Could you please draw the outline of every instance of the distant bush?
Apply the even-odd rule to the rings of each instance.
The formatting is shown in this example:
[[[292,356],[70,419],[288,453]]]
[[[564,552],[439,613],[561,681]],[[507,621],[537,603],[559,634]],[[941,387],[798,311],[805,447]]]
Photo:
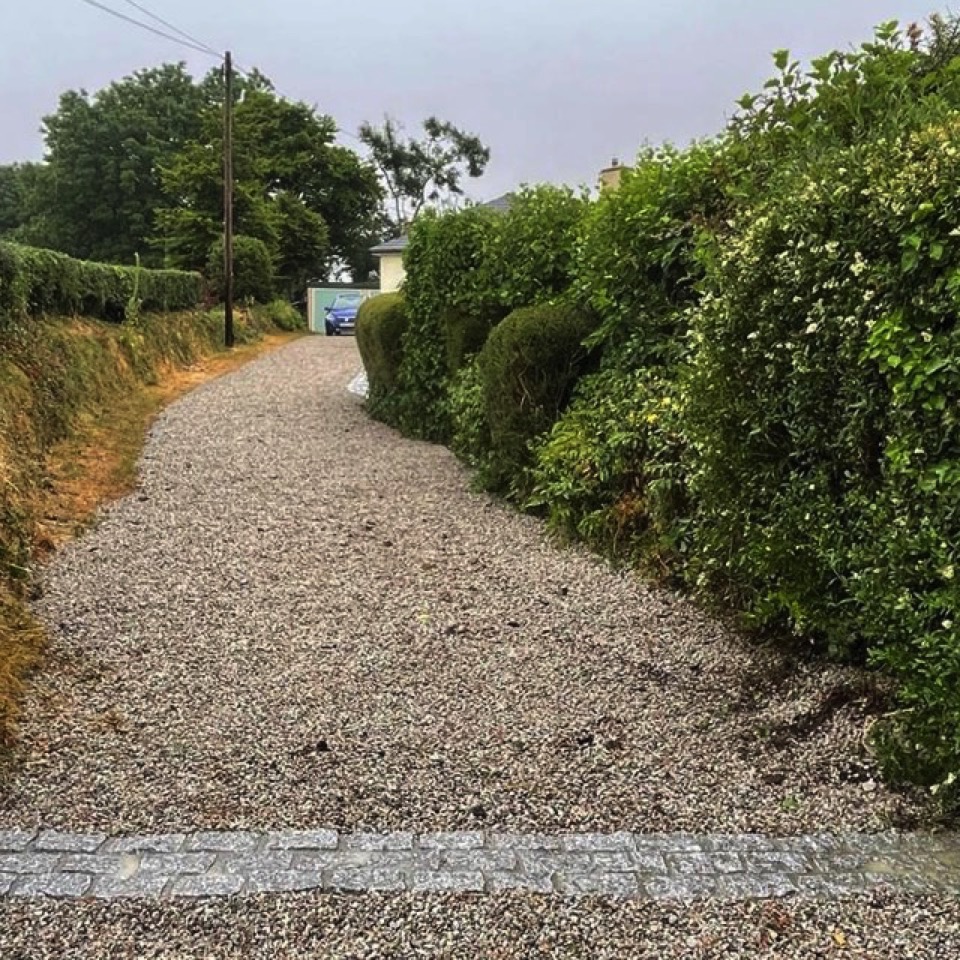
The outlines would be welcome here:
[[[116,322],[123,322],[130,302],[135,296],[143,311],[171,311],[188,309],[197,305],[202,297],[202,280],[199,274],[169,270],[150,270],[81,261],[54,251],[0,242],[0,327],[20,317],[48,315],[81,315]]]
[[[369,381],[368,407],[373,415],[394,425],[397,421],[397,389],[403,354],[403,338],[408,325],[408,317],[404,295],[398,292],[381,295],[367,299],[362,303],[357,316],[356,331],[357,343]]]
[[[270,324],[283,331],[290,332],[300,329],[305,329],[306,323],[303,316],[290,302],[280,299],[275,299],[264,305],[262,309],[263,315]]]
[[[234,296],[237,301],[247,301],[259,303],[267,303],[273,300],[275,291],[275,267],[268,247],[261,239],[239,235],[234,238]],[[214,293],[222,299],[224,292],[224,248],[222,239],[218,239],[212,246],[208,260],[207,273]]]
[[[490,439],[489,483],[494,488],[518,493],[525,488],[527,468],[531,465],[530,443],[551,428],[568,401],[574,386],[586,367],[590,355],[582,343],[594,328],[593,317],[576,307],[561,305],[542,305],[514,311],[493,330],[477,360],[482,379],[484,404]]]

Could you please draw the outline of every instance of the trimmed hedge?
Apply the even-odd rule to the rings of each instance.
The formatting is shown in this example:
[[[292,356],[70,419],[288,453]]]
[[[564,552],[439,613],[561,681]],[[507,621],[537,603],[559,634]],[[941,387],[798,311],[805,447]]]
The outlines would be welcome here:
[[[264,303],[270,302],[275,295],[276,278],[274,265],[268,246],[258,238],[238,234],[234,239],[234,295],[237,301]],[[222,299],[224,291],[224,243],[221,237],[212,246],[208,257],[207,272],[215,294]]]
[[[202,295],[202,279],[199,274],[172,270],[151,270],[82,261],[54,251],[0,242],[0,325],[22,317],[48,315],[82,315],[114,322],[124,321],[129,305],[136,299],[139,308],[148,311],[173,311],[190,309],[200,302]]]
[[[487,482],[490,487],[520,494],[527,482],[527,470],[532,463],[531,442],[551,428],[568,402],[574,386],[591,358],[583,342],[595,327],[592,316],[578,308],[564,305],[541,305],[515,311],[494,329],[477,359],[483,386],[484,409],[489,430],[490,452]]]
[[[369,381],[368,407],[373,414],[392,424],[396,423],[396,394],[403,354],[403,338],[408,326],[408,318],[404,295],[400,293],[388,293],[367,299],[362,303],[358,312],[356,327],[357,344]]]

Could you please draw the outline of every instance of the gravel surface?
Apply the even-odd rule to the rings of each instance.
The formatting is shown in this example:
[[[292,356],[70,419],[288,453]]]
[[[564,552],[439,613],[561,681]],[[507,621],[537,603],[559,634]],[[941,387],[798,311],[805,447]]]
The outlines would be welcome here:
[[[870,699],[862,677],[853,671],[782,663],[776,655],[747,645],[687,602],[645,585],[581,551],[553,546],[540,524],[470,490],[469,478],[448,451],[408,440],[369,419],[346,387],[360,365],[352,339],[305,338],[185,397],[159,418],[144,457],[142,489],[107,511],[94,531],[64,551],[47,572],[39,611],[53,629],[52,658],[26,704],[21,758],[0,799],[0,826],[53,827],[112,832],[216,828],[599,830],[795,833],[911,825],[926,813],[921,798],[893,793],[878,783],[862,746]],[[300,908],[361,916],[368,907],[337,900]],[[75,907],[80,916],[123,917],[123,913]],[[568,907],[544,906],[561,930]]]
[[[828,904],[800,901],[678,905],[592,899],[572,901],[516,896],[492,898],[369,894],[358,898],[311,895],[265,897],[186,904],[180,902],[0,901],[0,954],[7,960],[58,960],[62,958],[229,958],[291,960],[326,957],[347,958],[430,957],[507,960],[511,958],[649,958],[653,960],[720,958],[859,958],[863,960],[952,960],[960,954],[960,906],[919,899],[898,899],[882,895]]]

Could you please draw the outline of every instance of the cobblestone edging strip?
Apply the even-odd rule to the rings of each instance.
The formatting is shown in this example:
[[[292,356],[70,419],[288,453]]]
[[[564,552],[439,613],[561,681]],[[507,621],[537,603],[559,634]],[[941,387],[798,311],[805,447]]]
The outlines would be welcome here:
[[[330,830],[271,832],[214,832],[116,837],[104,835],[0,830],[0,895],[48,897],[189,897],[311,890],[335,892],[392,891],[429,892],[483,892],[520,891],[571,896],[594,894],[653,899],[757,899],[799,894],[829,899],[883,886],[901,893],[960,894],[960,836],[841,835],[776,838],[755,835],[521,834],[483,833],[340,833]]]
[[[352,394],[363,399],[367,399],[369,392],[369,387],[368,378],[365,371],[361,371],[347,384],[347,391]]]

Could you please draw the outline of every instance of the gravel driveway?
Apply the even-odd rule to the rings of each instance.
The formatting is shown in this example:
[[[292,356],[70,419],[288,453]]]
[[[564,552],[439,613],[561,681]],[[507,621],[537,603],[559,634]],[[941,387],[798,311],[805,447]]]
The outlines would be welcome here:
[[[861,747],[870,691],[856,672],[780,663],[775,654],[750,647],[687,602],[649,587],[579,550],[556,548],[539,523],[471,490],[467,475],[445,448],[408,441],[366,417],[359,400],[344,389],[360,365],[352,339],[300,339],[228,377],[207,384],[169,408],[155,425],[143,460],[142,489],[106,511],[96,529],[64,551],[46,572],[39,611],[53,630],[52,657],[24,709],[22,757],[0,800],[0,826],[121,832],[233,828],[596,830],[798,833],[911,824],[925,812],[918,798],[879,786]]]

